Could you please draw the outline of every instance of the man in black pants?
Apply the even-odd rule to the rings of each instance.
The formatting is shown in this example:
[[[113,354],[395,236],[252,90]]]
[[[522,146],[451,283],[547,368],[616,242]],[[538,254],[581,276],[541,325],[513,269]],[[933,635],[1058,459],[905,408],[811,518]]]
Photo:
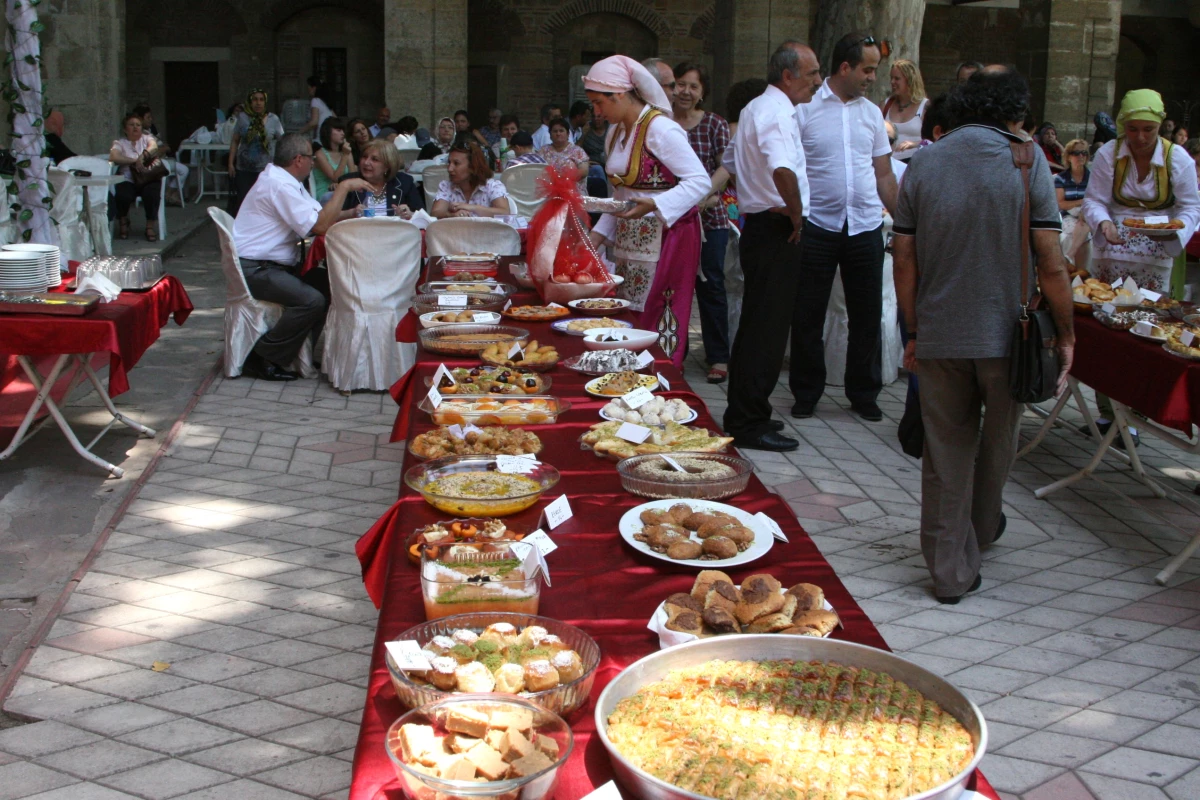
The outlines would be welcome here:
[[[842,38],[834,47],[830,75],[811,103],[796,110],[810,181],[811,198],[803,238],[801,276],[792,327],[790,385],[795,401],[791,416],[801,419],[811,417],[824,390],[826,376],[823,331],[833,279],[840,264],[849,324],[848,351],[845,372],[845,393],[854,411],[869,422],[883,419],[876,401],[881,388],[881,343],[883,241],[881,228],[883,208],[895,209],[897,189],[883,115],[865,95],[875,80],[881,51],[870,34],[854,33]]]
[[[332,198],[322,207],[303,187],[313,165],[312,141],[304,135],[293,132],[282,137],[276,147],[273,163],[268,165],[244,199],[234,224],[234,240],[248,288],[255,299],[276,303],[284,307],[283,313],[272,329],[260,338],[242,366],[243,372],[251,377],[274,381],[295,380],[299,375],[288,369],[310,335],[319,335],[326,313],[326,300],[320,291],[294,273],[299,261],[299,239],[309,235],[322,235],[336,222],[355,215],[354,210],[342,211],[346,196],[350,191],[372,190],[362,178],[350,178],[336,184]]]
[[[809,102],[820,83],[820,66],[812,50],[799,42],[786,41],[770,56],[767,89],[742,110],[737,133],[722,162],[738,179],[739,207],[746,220],[738,249],[744,277],[744,296],[740,322],[730,358],[728,406],[723,423],[739,448],[785,451],[797,449],[799,441],[780,434],[782,422],[772,421],[769,397],[778,380],[800,279],[800,238],[808,201],[808,184],[794,105]]]

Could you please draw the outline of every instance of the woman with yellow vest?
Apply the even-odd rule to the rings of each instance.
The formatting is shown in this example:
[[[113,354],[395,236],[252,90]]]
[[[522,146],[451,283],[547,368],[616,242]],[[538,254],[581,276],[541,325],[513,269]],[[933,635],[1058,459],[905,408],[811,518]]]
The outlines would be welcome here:
[[[1194,162],[1185,150],[1158,135],[1166,115],[1162,98],[1157,91],[1142,89],[1128,92],[1122,100],[1117,122],[1121,135],[1097,150],[1082,209],[1083,216],[1093,231],[1093,276],[1108,283],[1130,276],[1139,287],[1181,298],[1184,273],[1181,253],[1200,223],[1200,199]],[[1127,227],[1124,220],[1163,217],[1183,224],[1171,238],[1152,238]]]

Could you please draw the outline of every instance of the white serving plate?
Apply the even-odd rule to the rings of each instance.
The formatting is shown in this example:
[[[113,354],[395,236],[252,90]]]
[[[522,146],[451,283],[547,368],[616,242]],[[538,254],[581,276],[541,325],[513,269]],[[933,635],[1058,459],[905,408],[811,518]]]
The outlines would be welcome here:
[[[693,499],[685,500],[674,498],[647,502],[630,509],[622,517],[619,523],[619,534],[634,549],[649,556],[670,564],[708,569],[725,569],[753,562],[769,552],[775,541],[773,535],[759,524],[752,515],[733,506],[713,501]],[[646,544],[633,538],[634,534],[639,533],[644,527],[639,516],[646,509],[666,509],[678,503],[684,503],[698,511],[719,511],[729,514],[755,533],[755,538],[750,547],[733,558],[721,560],[676,560],[655,551]],[[693,532],[692,541],[700,541]]]

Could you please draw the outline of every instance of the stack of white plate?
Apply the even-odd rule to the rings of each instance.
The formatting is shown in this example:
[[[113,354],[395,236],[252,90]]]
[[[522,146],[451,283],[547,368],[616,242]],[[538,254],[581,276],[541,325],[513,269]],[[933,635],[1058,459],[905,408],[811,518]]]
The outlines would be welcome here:
[[[2,250],[18,252],[23,252],[29,255],[35,255],[41,258],[47,281],[48,287],[55,287],[61,285],[61,271],[60,250],[58,246],[43,244],[36,244],[17,243],[3,246]]]
[[[49,286],[46,271],[41,254],[34,252],[8,251],[0,251],[0,291],[16,291],[45,292]]]

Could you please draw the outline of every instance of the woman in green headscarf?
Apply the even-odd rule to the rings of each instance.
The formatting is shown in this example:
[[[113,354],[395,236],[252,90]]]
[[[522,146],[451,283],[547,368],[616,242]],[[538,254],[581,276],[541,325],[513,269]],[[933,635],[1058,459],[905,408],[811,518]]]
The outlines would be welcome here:
[[[275,142],[284,135],[284,128],[276,115],[266,110],[268,97],[265,91],[256,89],[249,92],[245,111],[240,114],[232,136],[228,161],[228,173],[234,186],[227,211],[235,217],[242,201],[272,158]]]
[[[1129,91],[1123,98],[1117,120],[1119,138],[1102,146],[1096,153],[1082,209],[1084,218],[1093,230],[1093,276],[1109,284],[1129,276],[1141,287],[1179,298],[1183,287],[1183,266],[1176,267],[1184,248],[1200,223],[1200,200],[1194,163],[1185,150],[1158,135],[1166,115],[1162,98],[1157,91],[1144,89]],[[1125,224],[1130,220],[1145,224],[1176,223],[1182,226],[1168,234],[1149,236]]]

